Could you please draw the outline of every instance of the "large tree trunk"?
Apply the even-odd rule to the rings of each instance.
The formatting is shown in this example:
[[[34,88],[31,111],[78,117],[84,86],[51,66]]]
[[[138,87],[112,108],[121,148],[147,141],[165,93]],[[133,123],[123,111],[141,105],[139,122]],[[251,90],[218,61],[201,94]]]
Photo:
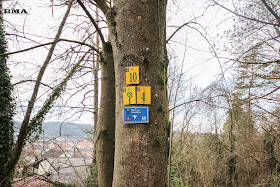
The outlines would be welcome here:
[[[167,169],[167,131],[169,123],[166,90],[167,77],[166,75],[168,60],[167,60],[165,36],[166,10],[167,0],[134,1],[116,0],[114,8],[107,12],[107,16],[113,49],[115,68],[116,90],[116,133],[114,174],[113,185],[118,187],[129,186],[150,186],[154,187],[157,186],[161,187],[166,185]],[[140,66],[140,86],[151,86],[152,91],[149,124],[123,124],[123,104],[122,89],[127,86],[125,80],[125,68],[131,66]]]
[[[110,43],[106,42],[103,46],[101,66],[101,99],[97,129],[96,150],[96,156],[98,167],[98,179],[100,187],[111,187],[113,178],[114,157],[115,139],[115,79],[114,64],[112,47]]]

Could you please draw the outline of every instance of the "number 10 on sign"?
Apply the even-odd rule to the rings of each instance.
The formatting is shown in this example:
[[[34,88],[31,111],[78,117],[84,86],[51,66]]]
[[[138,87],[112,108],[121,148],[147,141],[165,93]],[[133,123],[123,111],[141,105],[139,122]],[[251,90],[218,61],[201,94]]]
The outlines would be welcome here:
[[[139,66],[134,66],[132,67],[126,67],[126,84],[139,84]]]

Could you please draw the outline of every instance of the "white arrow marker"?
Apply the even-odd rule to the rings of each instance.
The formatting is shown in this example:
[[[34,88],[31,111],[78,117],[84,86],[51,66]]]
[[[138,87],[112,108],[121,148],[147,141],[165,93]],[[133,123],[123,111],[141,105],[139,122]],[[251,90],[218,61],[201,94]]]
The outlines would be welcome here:
[[[136,120],[137,115],[131,115],[135,118],[133,119]]]

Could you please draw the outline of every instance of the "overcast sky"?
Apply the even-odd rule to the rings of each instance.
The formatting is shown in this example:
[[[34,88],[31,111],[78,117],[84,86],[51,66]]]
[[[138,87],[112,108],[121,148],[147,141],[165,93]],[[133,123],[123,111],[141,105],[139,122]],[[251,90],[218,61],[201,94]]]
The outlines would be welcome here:
[[[218,78],[221,71],[220,65],[223,65],[223,61],[218,62],[210,46],[214,47],[219,51],[223,50],[220,46],[228,39],[224,37],[224,32],[230,29],[233,23],[233,19],[225,11],[212,7],[208,7],[207,1],[203,0],[192,0],[188,1],[182,0],[169,1],[167,20],[167,37],[169,37],[177,28],[185,23],[190,22],[189,26],[182,29],[172,38],[168,44],[168,48],[171,58],[171,63],[183,64],[184,71],[186,76],[186,80],[191,80],[201,88],[208,86],[213,81]],[[28,15],[17,15],[5,14],[4,17],[6,21],[6,28],[7,32],[22,35],[35,41],[31,42],[25,39],[17,41],[9,39],[9,50],[13,51],[26,48],[35,44],[36,42],[41,43],[50,42],[53,37],[65,11],[66,7],[55,6],[51,7],[51,1],[47,1],[39,0],[35,1],[21,0],[19,8],[24,8],[28,11]],[[43,62],[48,50],[45,48],[41,48],[25,53],[17,54],[10,57],[11,72],[14,76],[13,83],[17,82],[24,75],[35,78],[37,74],[35,69]],[[68,19],[68,23],[61,38],[73,39],[78,38],[81,33],[75,32],[73,36],[73,28],[76,23],[81,23],[85,17],[81,18],[74,15],[83,14],[81,10],[77,8],[73,8],[71,12],[72,16]],[[73,121],[80,123],[92,123],[92,114],[87,113],[82,118],[78,115],[72,118]],[[17,97],[21,97],[21,101],[26,105],[27,98],[30,97],[30,91],[26,88],[17,88],[20,93]],[[52,76],[58,76],[50,71],[47,71],[43,81],[51,81]],[[48,91],[42,91],[42,101],[46,96]],[[9,1],[4,3],[4,7],[10,6],[10,3],[15,1]],[[54,117],[49,120],[64,120],[60,115],[60,118]],[[18,117],[22,116],[24,108]],[[26,62],[24,63],[16,63],[16,66],[14,62]],[[93,102],[90,98],[87,102]],[[43,103],[37,102],[38,106]],[[56,3],[62,1],[53,1]],[[14,30],[16,28],[19,30]]]

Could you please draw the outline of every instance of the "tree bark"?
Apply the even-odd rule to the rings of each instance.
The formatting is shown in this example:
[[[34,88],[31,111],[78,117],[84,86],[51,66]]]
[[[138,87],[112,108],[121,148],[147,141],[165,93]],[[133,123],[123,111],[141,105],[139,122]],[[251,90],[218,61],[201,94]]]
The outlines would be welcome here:
[[[106,42],[103,46],[102,54],[101,69],[101,94],[100,107],[98,121],[97,129],[96,150],[96,156],[98,168],[98,181],[100,187],[111,187],[113,178],[114,159],[115,143],[115,86],[114,88],[115,82],[115,77],[113,55],[112,47],[110,42]]]
[[[166,0],[140,1],[135,1],[115,0],[115,7],[109,10],[106,15],[110,33],[114,57],[116,88],[116,133],[114,173],[113,186],[117,187],[130,186],[140,187],[143,186],[165,186],[167,174],[167,131],[169,123],[166,86],[167,82],[167,66],[168,62],[166,48],[166,35],[165,31],[166,23]],[[127,86],[125,76],[125,68],[131,66],[140,66],[140,82],[139,86],[151,86],[152,91],[151,98],[152,103],[149,108],[150,112],[149,120],[149,124],[123,124],[123,104],[122,89]]]

